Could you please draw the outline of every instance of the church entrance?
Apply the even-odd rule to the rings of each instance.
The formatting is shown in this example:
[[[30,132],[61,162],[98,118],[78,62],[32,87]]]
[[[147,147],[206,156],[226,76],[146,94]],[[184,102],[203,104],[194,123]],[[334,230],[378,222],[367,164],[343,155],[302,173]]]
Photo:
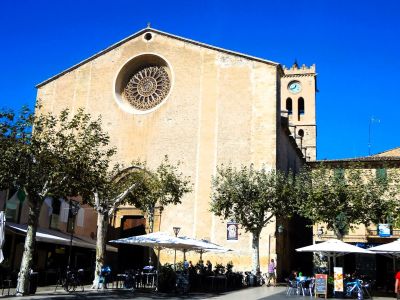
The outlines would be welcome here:
[[[119,272],[123,272],[130,269],[141,269],[148,264],[149,258],[149,248],[146,247],[129,245],[119,244],[118,261],[118,266]],[[123,216],[121,221],[120,234],[120,238],[126,238],[128,237],[146,234],[145,228],[146,224],[146,219],[141,215],[139,216]]]

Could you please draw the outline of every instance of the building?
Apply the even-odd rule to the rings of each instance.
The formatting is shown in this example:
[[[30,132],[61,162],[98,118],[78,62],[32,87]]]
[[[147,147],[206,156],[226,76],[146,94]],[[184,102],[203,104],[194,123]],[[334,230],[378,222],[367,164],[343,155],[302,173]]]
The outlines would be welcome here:
[[[317,89],[316,84],[316,66],[314,65],[307,67],[303,64],[300,69],[296,61],[291,68],[284,67],[284,75],[281,81],[282,88],[281,93],[282,98],[281,103],[282,110],[286,110],[288,113],[289,121],[292,128],[291,129],[297,141],[297,143],[302,150],[307,161],[314,161],[317,159],[316,144],[317,133],[316,118],[316,93]]]
[[[93,265],[95,260],[97,215],[93,208],[87,205],[79,206],[74,217],[70,212],[72,202],[64,199],[53,199],[49,197],[45,201],[41,208],[36,237],[35,254],[33,258],[34,262],[34,269],[39,275],[39,284],[56,284],[63,270],[69,265],[74,269],[78,267],[85,270],[85,276],[89,279],[93,274]],[[28,218],[29,206],[22,191],[10,190],[0,192],[0,205],[6,212],[6,236],[3,250],[5,260],[1,263],[0,274],[2,280],[8,277],[15,281],[20,268],[24,247]],[[111,246],[106,246],[112,260],[118,250]]]
[[[251,236],[239,227],[237,239],[227,240],[228,220],[221,220],[210,213],[209,208],[211,189],[211,179],[219,165],[230,163],[234,166],[253,164],[258,167],[296,172],[305,162],[316,158],[316,123],[315,108],[316,74],[315,65],[298,67],[297,62],[290,68],[284,68],[278,63],[212,46],[150,28],[146,28],[37,85],[37,99],[41,101],[43,111],[56,114],[67,107],[73,112],[82,107],[94,116],[101,115],[105,129],[111,137],[111,145],[119,149],[114,161],[127,165],[136,159],[146,160],[150,167],[156,167],[167,154],[172,161],[180,161],[183,174],[192,178],[193,192],[185,197],[180,206],[157,208],[155,229],[172,233],[173,226],[180,226],[180,235],[209,240],[235,250],[227,254],[204,254],[215,263],[226,263],[231,260],[237,270],[248,270],[251,265]],[[268,258],[277,258],[279,275],[288,273],[293,266],[294,248],[307,244],[302,227],[295,221],[275,220],[262,231],[260,243],[261,270],[266,270]],[[119,208],[111,223],[113,238],[145,232],[147,224],[142,211],[127,206]],[[172,253],[164,250],[160,261],[171,261]],[[124,259],[124,267],[134,267],[137,261],[130,264]],[[147,256],[142,250],[135,249],[137,256]],[[197,261],[198,255],[190,254],[190,259]],[[51,227],[51,223],[41,224],[45,229]],[[85,235],[93,231],[89,228],[84,228]]]
[[[361,169],[363,174],[371,174],[375,176],[382,176],[389,177],[398,175],[400,166],[400,148],[395,148],[375,155],[348,159],[324,160],[308,162],[308,165],[314,168],[322,164],[327,167],[333,170],[343,170],[345,175],[346,170],[353,168]],[[343,261],[339,264],[345,266],[344,273],[351,273],[355,271],[359,274],[364,274],[376,279],[376,283],[377,287],[391,290],[393,285],[394,269],[393,259],[380,255],[358,255],[352,254],[339,258]],[[371,224],[368,226],[358,225],[352,230],[344,236],[343,241],[365,248],[376,246],[390,242],[400,238],[400,228],[398,228],[388,220],[381,220],[381,224]],[[313,240],[316,243],[337,237],[332,231],[326,229],[326,224],[315,224],[313,228]],[[384,232],[381,227],[388,230]]]

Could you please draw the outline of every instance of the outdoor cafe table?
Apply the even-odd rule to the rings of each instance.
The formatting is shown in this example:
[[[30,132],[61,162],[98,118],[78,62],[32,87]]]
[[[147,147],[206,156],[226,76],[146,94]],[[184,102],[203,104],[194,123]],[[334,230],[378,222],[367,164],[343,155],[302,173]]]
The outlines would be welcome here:
[[[305,296],[304,289],[306,288],[306,284],[311,282],[312,277],[300,276],[298,277],[296,277],[297,289],[297,294],[301,295],[300,294],[300,293],[304,296]]]

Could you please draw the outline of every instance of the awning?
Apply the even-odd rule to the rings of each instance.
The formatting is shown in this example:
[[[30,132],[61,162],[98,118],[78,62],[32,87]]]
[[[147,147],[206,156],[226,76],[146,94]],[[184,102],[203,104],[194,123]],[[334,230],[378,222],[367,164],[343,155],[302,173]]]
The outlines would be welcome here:
[[[38,228],[36,234],[36,241],[39,242],[52,243],[56,244],[69,246],[71,242],[71,235],[59,231],[48,229],[42,228]],[[96,241],[88,238],[76,236],[74,234],[72,241],[72,246],[92,249],[96,249]],[[22,235],[26,235],[27,229],[27,224],[19,224],[8,222],[6,222],[6,230]],[[112,252],[118,252],[117,248],[106,244],[106,250]]]

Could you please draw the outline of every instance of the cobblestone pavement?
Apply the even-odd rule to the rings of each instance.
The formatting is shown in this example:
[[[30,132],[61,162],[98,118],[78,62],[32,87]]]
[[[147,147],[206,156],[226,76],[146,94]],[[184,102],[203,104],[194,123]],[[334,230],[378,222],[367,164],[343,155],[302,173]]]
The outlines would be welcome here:
[[[286,287],[268,287],[264,286],[260,287],[247,288],[235,291],[217,294],[207,293],[192,293],[185,295],[178,295],[150,292],[137,291],[133,292],[128,290],[118,289],[101,290],[99,291],[90,289],[90,286],[87,286],[84,292],[79,291],[74,293],[67,293],[62,289],[58,289],[54,293],[54,287],[40,287],[35,295],[26,296],[24,297],[6,296],[0,297],[0,299],[21,299],[25,300],[36,299],[57,300],[72,299],[86,299],[90,300],[101,299],[175,299],[212,299],[219,300],[223,299],[228,300],[299,300],[310,300],[315,298],[308,296],[295,296],[297,295],[286,296]],[[373,300],[393,300],[395,297],[374,297]]]

